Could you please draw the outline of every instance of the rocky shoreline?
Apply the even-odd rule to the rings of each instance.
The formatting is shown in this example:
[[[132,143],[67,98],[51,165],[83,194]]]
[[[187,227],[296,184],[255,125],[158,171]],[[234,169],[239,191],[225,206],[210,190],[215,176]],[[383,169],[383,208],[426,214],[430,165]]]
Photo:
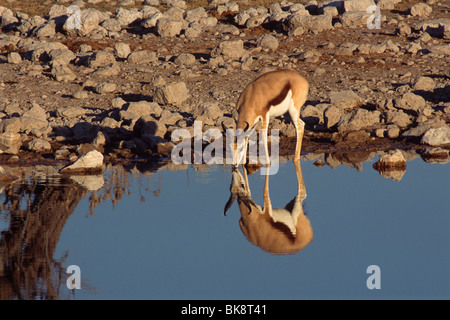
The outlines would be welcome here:
[[[194,136],[194,121],[202,121],[202,132],[216,128],[222,132],[235,126],[235,103],[246,84],[265,71],[280,68],[296,69],[311,82],[310,95],[301,113],[306,129],[303,154],[385,152],[397,149],[410,150],[428,159],[435,157],[448,162],[450,143],[450,25],[448,1],[415,1],[381,0],[376,4],[381,10],[381,29],[369,29],[366,22],[371,15],[365,11],[375,1],[312,1],[301,3],[275,2],[266,7],[238,2],[211,0],[207,7],[189,8],[185,1],[114,1],[115,12],[101,11],[89,6],[103,1],[56,1],[44,16],[31,16],[17,9],[22,1],[12,1],[9,7],[0,7],[0,163],[12,165],[39,163],[75,163],[88,154],[105,163],[157,160],[169,157],[176,144],[171,139],[174,130],[185,129]],[[288,157],[293,153],[291,140],[296,136],[290,118],[272,119],[271,128],[280,131],[280,155]]]

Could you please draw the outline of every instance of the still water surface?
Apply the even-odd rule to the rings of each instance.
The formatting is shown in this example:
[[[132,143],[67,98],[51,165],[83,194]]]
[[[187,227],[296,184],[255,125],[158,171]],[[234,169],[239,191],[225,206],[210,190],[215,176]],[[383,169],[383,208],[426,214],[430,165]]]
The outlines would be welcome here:
[[[237,197],[230,205],[226,215],[222,214],[229,198],[232,174],[230,166],[184,167],[179,170],[164,169],[147,173],[115,167],[107,170],[98,184],[101,188],[90,192],[70,179],[30,179],[25,182],[16,182],[1,193],[0,230],[0,298],[6,299],[325,299],[450,299],[450,164],[432,164],[416,159],[407,163],[407,169],[399,181],[384,177],[372,168],[373,160],[362,164],[362,171],[342,165],[336,168],[315,166],[312,161],[301,161],[300,171],[289,161],[281,165],[277,174],[269,177],[268,194],[264,197],[265,177],[257,172],[247,177],[252,196],[239,203]],[[295,222],[282,212],[277,211],[279,223],[273,232],[268,230],[265,234],[283,233],[300,244],[293,254],[276,254],[277,248],[263,241],[264,235],[250,236],[246,229],[255,229],[247,219],[270,198],[272,208],[284,208],[290,201],[297,210]],[[66,268],[75,264],[81,269],[81,290],[69,290],[66,286]],[[380,289],[368,289],[366,282],[371,275],[366,269],[372,265],[378,265]],[[260,228],[274,228],[266,222],[256,222]],[[291,202],[298,195],[297,205]]]

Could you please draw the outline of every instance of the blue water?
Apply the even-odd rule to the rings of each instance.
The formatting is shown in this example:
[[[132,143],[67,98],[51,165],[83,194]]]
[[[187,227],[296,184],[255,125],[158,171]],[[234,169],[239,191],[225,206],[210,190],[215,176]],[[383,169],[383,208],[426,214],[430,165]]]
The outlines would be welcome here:
[[[334,169],[327,166],[317,167],[310,161],[302,161],[301,165],[307,196],[302,205],[313,230],[313,241],[298,253],[287,255],[272,254],[249,242],[238,225],[241,216],[237,202],[233,203],[226,216],[221,214],[230,195],[231,168],[226,166],[190,166],[181,170],[163,169],[157,172],[144,174],[133,170],[125,175],[112,169],[104,173],[105,186],[97,191],[90,191],[78,204],[63,226],[53,258],[62,262],[62,271],[70,265],[79,265],[81,272],[81,289],[68,290],[63,280],[58,286],[60,299],[334,299],[450,299],[450,165],[424,163],[420,158],[408,162],[406,171],[400,181],[385,178],[372,168],[373,161],[364,163],[361,171],[342,165]],[[273,207],[284,207],[297,193],[297,178],[293,163],[289,161],[281,165],[277,174],[270,177],[270,197]],[[93,194],[105,195],[107,188],[118,177],[124,181],[117,183],[123,187],[114,204],[108,197],[91,210],[89,199]],[[250,189],[255,202],[263,206],[264,177],[256,173],[249,176]],[[371,264],[379,267],[376,280],[381,289],[369,289],[366,283],[371,274],[366,271]],[[7,212],[1,212],[3,229],[8,223]]]
[[[193,167],[180,171],[161,171],[138,181],[138,176],[131,176],[131,193],[125,196],[113,207],[110,201],[96,207],[94,215],[88,215],[88,202],[84,199],[68,220],[60,239],[56,256],[70,250],[66,265],[75,264],[80,266],[83,285],[72,298],[79,299],[436,299],[450,299],[450,198],[449,165],[428,164],[419,159],[408,162],[406,172],[400,182],[384,178],[371,167],[372,162],[364,163],[362,172],[343,165],[333,169],[327,166],[317,168],[310,160],[301,163],[307,196],[303,203],[314,232],[313,241],[304,249],[294,255],[276,255],[268,253],[246,240],[239,227],[240,212],[235,202],[225,217],[221,214],[229,195],[231,168],[218,166],[195,172]],[[274,207],[282,207],[295,196],[297,185],[294,166],[288,161],[270,180],[270,196]],[[264,177],[254,173],[248,177],[254,201],[262,205]],[[379,277],[380,289],[367,289],[366,280],[371,274],[366,271],[369,265],[377,265],[380,269]],[[160,189],[159,196],[154,196],[155,187]],[[141,193],[146,198],[145,202],[140,201]],[[139,184],[142,192],[136,192]]]

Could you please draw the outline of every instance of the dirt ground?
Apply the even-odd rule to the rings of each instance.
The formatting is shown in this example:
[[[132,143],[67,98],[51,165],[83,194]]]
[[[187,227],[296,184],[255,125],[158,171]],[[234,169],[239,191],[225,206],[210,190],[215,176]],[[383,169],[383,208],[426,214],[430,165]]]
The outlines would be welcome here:
[[[18,102],[23,110],[35,102],[50,112],[66,106],[78,106],[90,109],[93,114],[104,114],[112,110],[111,100],[118,96],[127,101],[151,100],[154,93],[153,81],[162,76],[166,81],[183,80],[190,90],[190,99],[181,107],[169,107],[178,112],[190,112],[195,106],[207,101],[218,101],[221,108],[231,115],[241,90],[265,68],[289,68],[297,70],[307,78],[311,88],[306,105],[328,102],[330,91],[357,88],[366,105],[376,105],[385,93],[377,88],[386,87],[393,89],[421,76],[430,76],[439,83],[450,83],[446,71],[449,67],[449,59],[431,60],[420,54],[409,54],[397,55],[392,53],[372,54],[363,54],[356,52],[348,56],[333,54],[334,49],[345,43],[372,44],[390,40],[405,46],[420,34],[413,34],[409,37],[396,35],[394,19],[407,22],[412,27],[424,19],[410,16],[407,11],[416,1],[403,1],[394,10],[381,12],[384,17],[381,30],[371,30],[365,27],[336,27],[328,31],[291,36],[283,32],[274,32],[270,24],[250,29],[241,29],[241,35],[225,35],[206,30],[199,38],[165,38],[146,33],[138,27],[131,27],[117,39],[92,40],[88,38],[69,38],[59,33],[52,39],[46,40],[61,42],[76,53],[81,44],[90,44],[95,51],[107,48],[113,50],[115,42],[127,42],[132,50],[147,49],[154,51],[159,58],[167,61],[181,53],[193,53],[198,60],[192,67],[180,67],[173,64],[160,64],[158,68],[150,68],[144,65],[121,63],[121,73],[108,79],[119,87],[114,93],[100,95],[85,89],[103,80],[94,76],[85,66],[75,66],[77,78],[74,82],[57,82],[51,78],[49,66],[24,60],[19,64],[6,64],[6,55],[12,48],[0,48],[0,107],[4,108],[11,101]],[[362,143],[349,140],[339,142],[332,138],[333,133],[316,131],[307,128],[304,139],[302,154],[317,153],[334,153],[352,160],[363,160],[370,152],[397,149],[419,150],[423,147],[403,138],[391,139],[374,137]],[[220,74],[211,69],[207,63],[211,51],[224,39],[242,39],[246,50],[253,51],[257,46],[258,38],[267,33],[276,34],[280,44],[276,52],[254,51],[251,70],[245,71],[237,67],[228,69],[226,74]],[[0,6],[6,6],[15,12],[20,9],[31,14],[48,11],[54,1],[46,1],[47,6],[28,8],[20,1],[0,0]],[[449,1],[439,1],[440,5],[433,6],[433,13],[425,19],[448,18],[450,7]],[[17,163],[53,161],[50,153],[39,155],[24,151]],[[320,50],[322,56],[313,63],[307,63],[298,59],[298,54],[310,50]],[[115,155],[109,154],[104,160],[113,162],[130,160],[126,151],[117,151]],[[293,154],[293,139],[282,139],[281,144],[281,155]],[[74,99],[72,95],[83,89],[88,92],[88,99]],[[448,40],[433,38],[434,44],[448,44]],[[216,16],[223,22],[232,20],[230,15]],[[364,62],[355,63],[357,57],[364,57]],[[365,96],[363,87],[367,87],[369,93]],[[7,155],[2,155],[3,161],[8,161]],[[319,67],[322,72],[316,72]]]

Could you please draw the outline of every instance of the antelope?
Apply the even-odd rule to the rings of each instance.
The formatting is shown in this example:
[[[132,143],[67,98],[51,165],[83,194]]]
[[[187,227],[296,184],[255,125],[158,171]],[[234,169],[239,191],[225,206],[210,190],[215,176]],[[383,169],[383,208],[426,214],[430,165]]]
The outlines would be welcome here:
[[[268,146],[267,139],[267,131],[270,118],[280,116],[288,112],[296,129],[296,145],[294,161],[300,160],[300,155],[304,130],[304,123],[300,118],[300,110],[306,100],[309,89],[309,84],[307,80],[298,73],[292,70],[284,69],[280,70],[268,72],[260,76],[252,82],[244,89],[239,98],[237,104],[238,117],[236,129],[242,129],[244,134],[253,129],[258,122],[262,121],[262,132],[265,151],[266,165],[269,164]],[[246,134],[245,139],[241,139],[241,145],[235,145],[235,153],[234,164],[246,163],[248,140],[248,134]]]
[[[252,198],[247,175],[246,167],[243,165],[244,175],[243,177],[237,166],[233,166],[232,171],[232,180],[230,188],[230,196],[224,208],[223,214],[224,216],[229,209],[236,198],[237,200],[241,216],[239,223],[242,232],[249,241],[267,252],[275,254],[291,254],[299,251],[306,247],[312,241],[313,235],[313,231],[309,220],[304,213],[302,203],[306,196],[306,192],[299,160],[294,162],[297,178],[297,193],[293,199],[283,208],[272,208],[269,192],[269,175],[265,175],[265,182],[263,194],[264,203],[264,207],[259,206]]]

